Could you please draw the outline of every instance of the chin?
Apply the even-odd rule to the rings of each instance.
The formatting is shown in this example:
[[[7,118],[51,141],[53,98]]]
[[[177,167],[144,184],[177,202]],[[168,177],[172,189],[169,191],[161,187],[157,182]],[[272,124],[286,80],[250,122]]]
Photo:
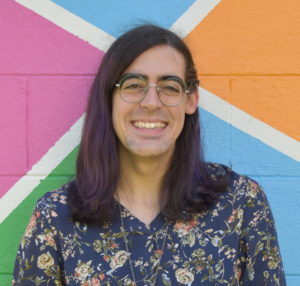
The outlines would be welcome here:
[[[128,141],[124,144],[122,144],[123,148],[122,148],[124,152],[130,154],[135,155],[141,157],[149,157],[147,158],[154,157],[158,157],[170,154],[172,154],[175,148],[175,144],[171,144],[174,142],[167,142],[169,141],[161,142],[163,141],[149,142],[139,142],[132,140]]]
[[[158,152],[150,151],[148,152],[141,152],[136,155],[139,155],[140,157],[149,158],[156,158],[162,156],[166,154],[165,152]]]
[[[168,154],[173,151],[173,147],[172,150],[171,150],[167,148],[159,148],[155,147],[157,148],[141,148],[133,150],[132,151],[132,152],[141,157],[157,157],[162,156]]]

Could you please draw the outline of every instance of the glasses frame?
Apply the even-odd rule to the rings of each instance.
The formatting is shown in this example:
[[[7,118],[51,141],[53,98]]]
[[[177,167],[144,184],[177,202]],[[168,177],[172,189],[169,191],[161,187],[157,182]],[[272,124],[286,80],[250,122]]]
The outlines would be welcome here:
[[[148,92],[150,87],[155,87],[158,97],[161,103],[166,106],[173,107],[180,105],[185,99],[184,95],[188,95],[190,92],[190,90],[186,88],[186,83],[182,80],[179,78],[170,76],[167,80],[172,79],[174,79],[182,85],[183,89],[183,94],[182,99],[179,103],[173,104],[167,104],[162,101],[161,96],[160,90],[159,88],[160,84],[149,83],[144,89],[143,91],[143,95],[140,99],[135,101],[131,101],[122,96],[121,90],[121,86],[124,81],[128,78],[131,78],[135,76],[137,78],[141,78],[139,79],[145,80],[145,77],[139,74],[138,74],[130,73],[132,74],[127,74],[120,79],[115,85],[118,89],[120,95],[123,100],[129,103],[137,103],[143,101],[143,100],[146,96]],[[162,80],[162,82],[166,81],[166,80]]]

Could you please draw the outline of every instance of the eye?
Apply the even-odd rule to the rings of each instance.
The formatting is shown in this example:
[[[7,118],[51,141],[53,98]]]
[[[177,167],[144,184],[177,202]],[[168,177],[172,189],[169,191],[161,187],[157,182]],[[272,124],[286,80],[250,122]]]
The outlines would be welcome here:
[[[166,85],[165,87],[164,85],[164,89],[174,92],[180,92],[180,91],[177,87],[170,85]]]
[[[168,81],[160,84],[160,90],[164,93],[168,95],[176,95],[182,93],[182,88],[180,84],[178,82],[174,81]]]
[[[123,85],[123,88],[126,89],[139,89],[143,87],[139,84],[133,83],[131,84]]]
[[[132,78],[124,81],[121,85],[121,89],[124,91],[139,91],[145,88],[145,82],[142,80],[134,78]]]

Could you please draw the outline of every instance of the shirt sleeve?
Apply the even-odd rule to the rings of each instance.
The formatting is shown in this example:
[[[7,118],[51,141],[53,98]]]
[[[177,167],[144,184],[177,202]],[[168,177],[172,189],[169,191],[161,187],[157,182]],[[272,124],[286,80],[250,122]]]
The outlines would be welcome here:
[[[241,276],[240,285],[255,286],[259,285],[270,286],[276,285],[285,286],[286,284],[279,247],[277,237],[273,216],[265,194],[259,185],[249,179],[246,194],[246,203],[244,209],[244,215],[242,231],[241,249],[240,253],[242,254],[240,258],[241,268]]]
[[[14,271],[12,285],[20,285],[24,286],[35,285],[49,285],[47,286],[56,285],[64,285],[62,274],[61,263],[62,260],[56,239],[57,231],[55,227],[51,225],[52,220],[56,213],[48,209],[37,208],[34,210],[27,227],[25,233],[21,241],[17,254]]]

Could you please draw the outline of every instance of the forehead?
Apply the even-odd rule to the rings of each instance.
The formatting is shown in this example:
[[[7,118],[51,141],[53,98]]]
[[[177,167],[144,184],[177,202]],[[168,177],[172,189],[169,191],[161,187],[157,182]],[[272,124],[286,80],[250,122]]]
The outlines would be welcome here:
[[[185,61],[183,55],[174,48],[170,46],[165,45],[161,46],[156,46],[149,49],[144,52],[136,58],[126,70],[125,70],[123,74],[128,73],[136,73],[145,74],[150,79],[156,79],[164,75],[173,75],[178,76],[184,79],[185,75]]]

